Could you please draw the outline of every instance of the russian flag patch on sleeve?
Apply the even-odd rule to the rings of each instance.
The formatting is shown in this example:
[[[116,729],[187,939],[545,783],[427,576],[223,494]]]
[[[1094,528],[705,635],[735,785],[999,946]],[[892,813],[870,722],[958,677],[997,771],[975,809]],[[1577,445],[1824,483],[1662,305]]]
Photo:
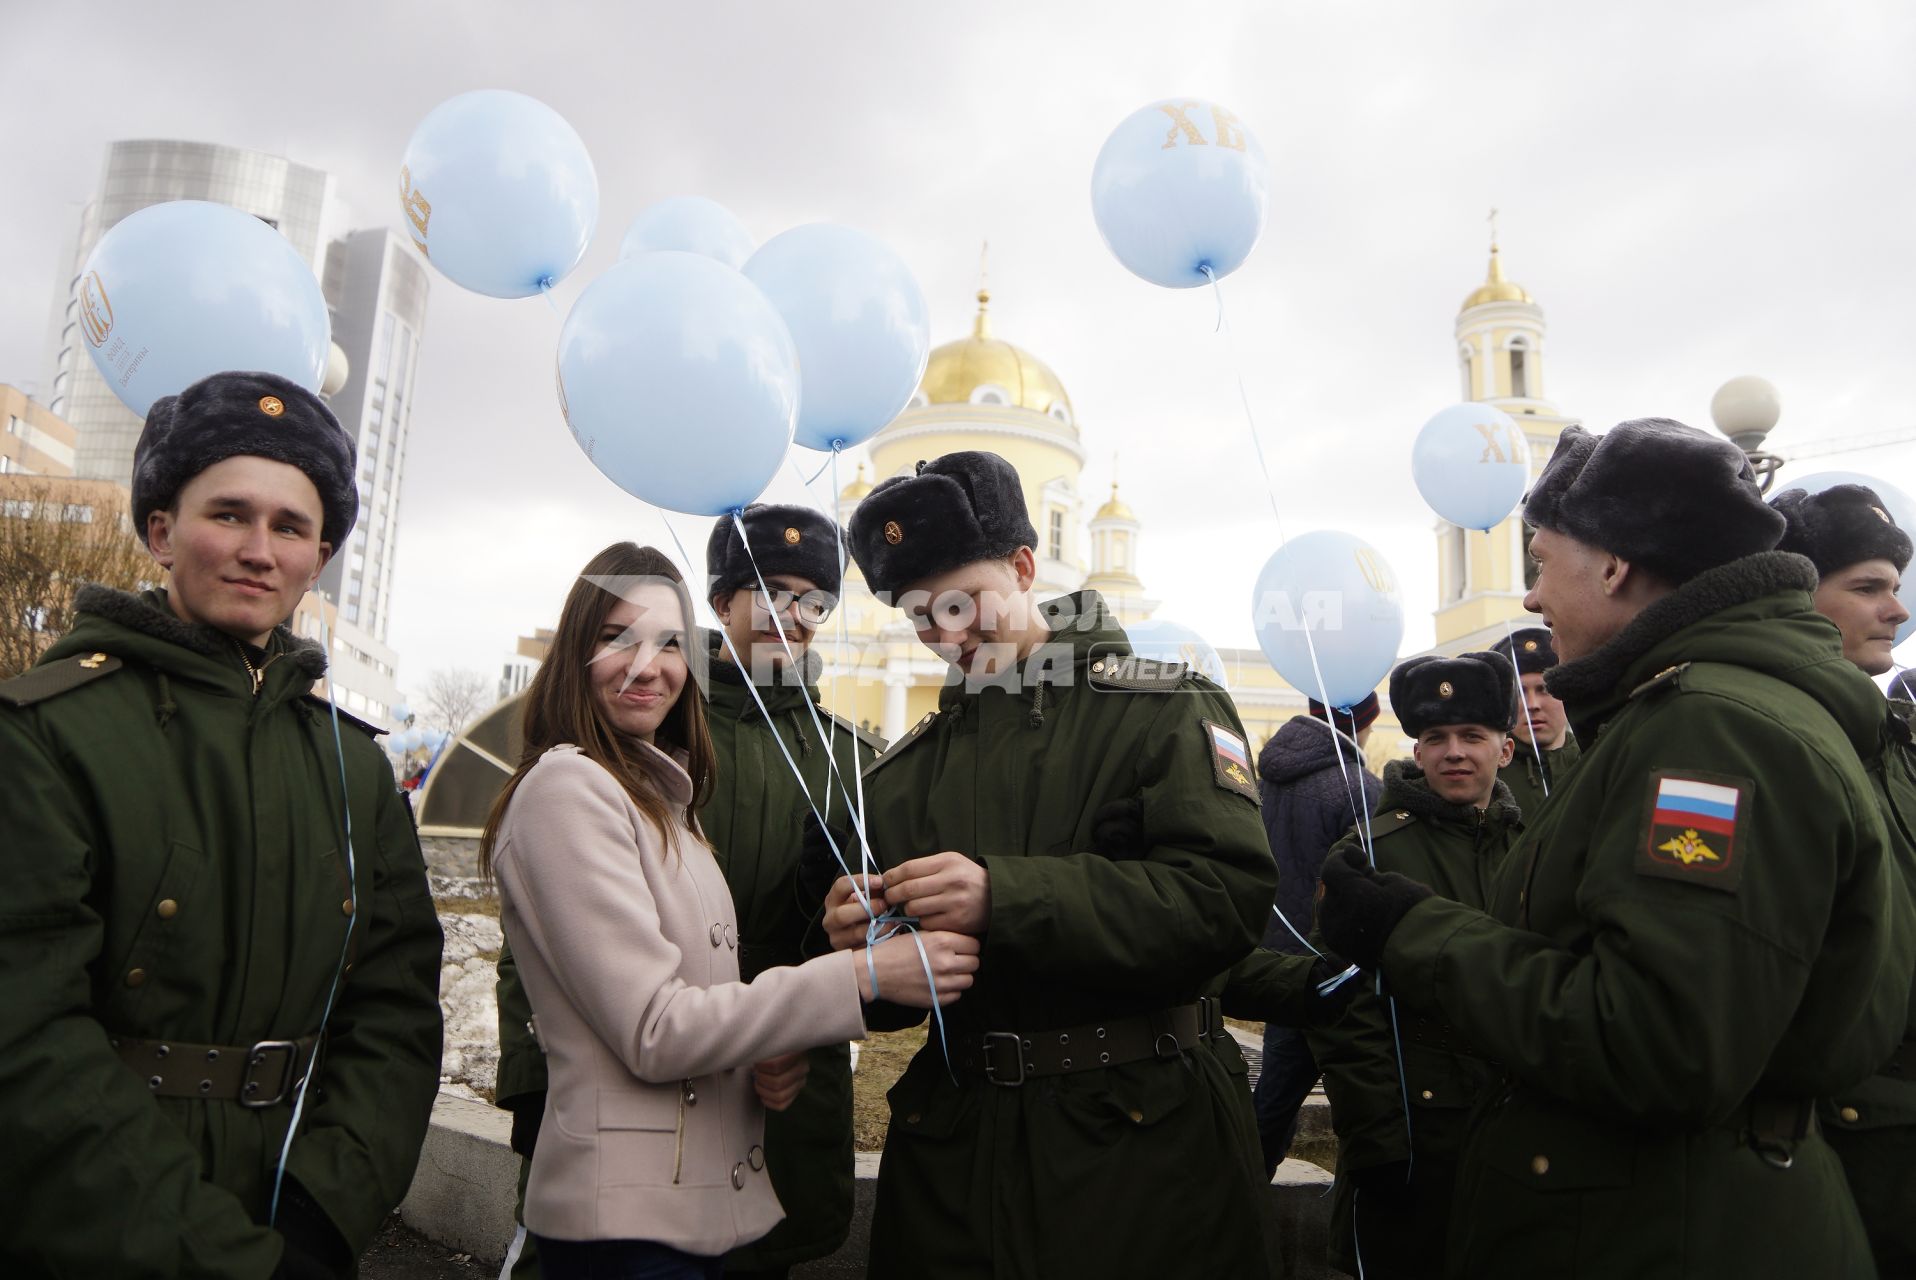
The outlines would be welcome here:
[[[1686,771],[1658,771],[1651,779],[1646,836],[1637,858],[1637,870],[1642,874],[1676,879],[1732,893],[1736,891],[1742,869],[1737,847],[1738,828],[1747,819],[1754,785],[1747,779]]]
[[[1255,780],[1250,754],[1245,740],[1233,730],[1209,720],[1202,720],[1212,758],[1215,781],[1223,789],[1237,792],[1260,804],[1261,799]]]

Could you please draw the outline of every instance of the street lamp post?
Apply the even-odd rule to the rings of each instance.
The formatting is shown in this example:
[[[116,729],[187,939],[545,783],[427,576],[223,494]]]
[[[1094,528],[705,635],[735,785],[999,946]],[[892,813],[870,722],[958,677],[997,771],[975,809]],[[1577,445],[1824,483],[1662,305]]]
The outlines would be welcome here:
[[[1762,492],[1767,493],[1784,459],[1762,449],[1763,442],[1780,418],[1780,399],[1776,388],[1765,379],[1752,375],[1734,377],[1722,385],[1713,396],[1710,407],[1712,419],[1719,430],[1746,453]]]

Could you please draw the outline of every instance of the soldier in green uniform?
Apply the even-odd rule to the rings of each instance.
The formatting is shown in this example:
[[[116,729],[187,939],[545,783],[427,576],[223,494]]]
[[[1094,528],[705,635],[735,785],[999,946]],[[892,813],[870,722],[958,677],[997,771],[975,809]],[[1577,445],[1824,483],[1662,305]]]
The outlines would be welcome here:
[[[1499,1074],[1441,1018],[1392,1007],[1389,999],[1366,983],[1346,1017],[1307,1036],[1322,1069],[1339,1143],[1330,1237],[1330,1262],[1368,1280],[1442,1276],[1456,1166],[1471,1110],[1489,1091]],[[1446,898],[1478,908],[1488,904],[1491,882],[1520,832],[1520,815],[1499,773],[1512,755],[1511,723],[1516,706],[1516,675],[1506,656],[1481,651],[1452,658],[1425,655],[1405,661],[1390,675],[1389,700],[1406,733],[1414,736],[1414,759],[1386,765],[1383,792],[1368,831],[1354,829],[1333,850],[1362,852],[1367,833],[1378,868],[1411,877]]]
[[[1512,799],[1528,821],[1535,821],[1548,794],[1559,785],[1566,770],[1577,760],[1580,750],[1561,701],[1549,692],[1543,674],[1558,662],[1549,629],[1539,627],[1517,630],[1491,647],[1515,664],[1520,686],[1515,728],[1516,748],[1499,775],[1512,792]]]
[[[354,444],[314,394],[273,374],[222,373],[154,403],[136,448],[131,511],[168,583],[139,595],[86,586],[75,601],[79,622],[29,671],[0,687],[0,1092],[0,1275],[92,1277],[344,1277],[409,1186],[437,1091],[442,1023],[436,991],[442,939],[410,813],[372,730],[311,694],[326,653],[283,626],[356,519]],[[303,1107],[274,1198],[284,1142],[303,1088]]]
[[[903,609],[921,641],[953,667],[938,707],[867,771],[865,822],[880,867],[871,906],[983,937],[978,985],[945,1011],[942,1026],[890,1092],[891,1119],[877,1192],[869,1274],[874,1277],[1263,1276],[1270,1271],[1260,1221],[1264,1182],[1243,1059],[1204,993],[1223,989],[1222,973],[1254,949],[1272,898],[1276,871],[1261,823],[1252,763],[1232,701],[1199,675],[1131,657],[1124,633],[1094,591],[1041,602],[1034,594],[1034,536],[1015,469],[992,453],[950,454],[875,487],[851,517],[852,551],[876,596]],[[866,918],[847,877],[831,887],[824,924],[835,946],[863,938]],[[1137,836],[1113,842],[1099,826],[1129,808]],[[1270,957],[1308,975],[1309,957]]]
[[[1627,421],[1600,437],[1570,427],[1525,503],[1540,575],[1525,603],[1550,623],[1561,662],[1548,677],[1587,750],[1505,863],[1486,913],[1344,855],[1327,861],[1318,924],[1328,942],[1359,963],[1379,964],[1401,1007],[1442,1018],[1507,1073],[1507,1084],[1476,1114],[1460,1166],[1450,1242],[1451,1274],[1475,1278],[1554,1275],[1669,1277],[1874,1275],[1866,1238],[1835,1154],[1818,1129],[1814,1100],[1844,1091],[1880,1067],[1904,1032],[1916,929],[1875,793],[1858,755],[1877,751],[1883,720],[1880,694],[1842,655],[1836,633],[1811,607],[1814,571],[1801,557],[1773,552],[1783,518],[1764,505],[1744,454],[1728,442],[1670,420]]]
[[[1912,555],[1911,537],[1896,526],[1875,491],[1859,485],[1839,485],[1813,495],[1799,489],[1787,490],[1770,501],[1789,523],[1779,548],[1808,557],[1819,574],[1814,604],[1841,631],[1844,654],[1868,676],[1881,676],[1892,669],[1895,632],[1909,615],[1895,594]],[[1902,1042],[1872,1077],[1819,1103],[1820,1116],[1847,1174],[1883,1277],[1916,1277],[1916,989],[1913,985],[1908,1020]],[[1905,892],[1916,902],[1916,748],[1912,748],[1911,703],[1890,702],[1880,758],[1866,762],[1882,799],[1889,832],[1902,858]]]
[[[741,977],[747,982],[773,966],[796,964],[817,900],[800,897],[796,879],[804,821],[815,807],[833,825],[842,824],[857,771],[876,758],[883,741],[822,709],[815,683],[817,660],[807,646],[835,607],[840,588],[839,531],[829,518],[805,506],[753,505],[742,513],[751,553],[748,558],[729,516],[716,522],[707,545],[708,598],[724,630],[709,636],[711,677],[706,710],[717,766],[713,795],[700,812],[700,823],[725,872],[738,916]],[[726,1277],[781,1277],[792,1265],[834,1253],[848,1235],[854,1196],[850,1048],[839,1045],[811,1050],[782,1073],[804,1083],[785,1110],[767,1109],[765,1146],[769,1175],[787,1216],[772,1232],[726,1256]],[[501,950],[498,990],[502,1047],[495,1101],[514,1112],[514,1146],[528,1167],[547,1088],[543,1058],[529,1029],[530,1007],[508,950]],[[521,1278],[538,1275],[531,1239],[521,1238],[504,1274]],[[760,573],[772,597],[758,588]]]

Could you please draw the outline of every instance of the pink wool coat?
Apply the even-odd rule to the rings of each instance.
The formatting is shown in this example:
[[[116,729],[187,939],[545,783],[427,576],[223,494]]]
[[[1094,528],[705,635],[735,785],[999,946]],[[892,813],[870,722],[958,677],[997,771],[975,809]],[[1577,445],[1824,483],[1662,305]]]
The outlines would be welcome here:
[[[751,1084],[751,1065],[760,1060],[865,1033],[853,952],[839,952],[740,983],[733,900],[719,866],[704,842],[682,823],[663,841],[610,773],[569,744],[547,751],[521,781],[502,820],[493,851],[503,929],[519,967],[546,1054],[550,1085],[523,1216],[529,1231],[558,1239],[646,1239],[702,1255],[717,1255],[766,1233],[783,1215],[764,1168],[762,1111]],[[676,761],[647,745],[647,766],[675,810],[690,802],[693,783]]]

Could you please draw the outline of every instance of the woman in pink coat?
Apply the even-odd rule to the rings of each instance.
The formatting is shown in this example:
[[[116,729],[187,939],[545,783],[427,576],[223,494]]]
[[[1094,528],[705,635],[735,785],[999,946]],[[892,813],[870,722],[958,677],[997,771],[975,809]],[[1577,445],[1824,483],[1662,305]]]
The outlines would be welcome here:
[[[803,1084],[804,1049],[864,1036],[863,1004],[877,997],[919,1007],[955,1000],[977,969],[979,942],[962,934],[938,933],[901,937],[766,972],[749,984],[740,981],[731,891],[695,820],[712,782],[713,757],[694,665],[703,661],[682,576],[658,551],[621,542],[593,557],[567,596],[550,652],[526,694],[524,756],[492,812],[482,845],[482,863],[499,880],[503,927],[530,999],[551,1082],[523,1214],[547,1278],[717,1278],[723,1253],[768,1231],[783,1215],[764,1169],[762,1107],[786,1107]]]

